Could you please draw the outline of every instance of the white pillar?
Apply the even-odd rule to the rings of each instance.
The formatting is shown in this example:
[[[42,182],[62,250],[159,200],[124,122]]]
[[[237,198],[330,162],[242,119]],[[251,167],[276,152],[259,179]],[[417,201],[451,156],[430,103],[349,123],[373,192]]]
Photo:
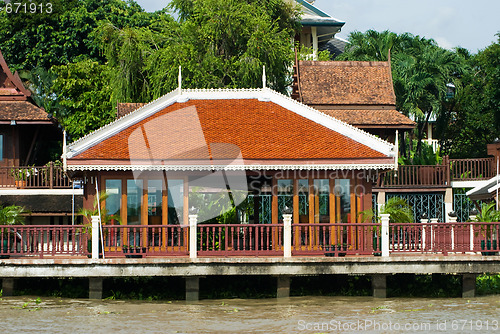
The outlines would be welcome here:
[[[100,217],[98,216],[91,216],[91,224],[92,240],[91,238],[92,244],[92,259],[98,259],[99,257],[99,221]]]
[[[432,218],[430,219],[431,227],[431,251],[432,249],[432,245],[434,245],[434,226],[436,225],[433,225],[438,223],[438,218]]]
[[[420,222],[422,225],[422,251],[425,251],[426,247],[426,226],[428,222],[428,219],[422,217]]]
[[[454,233],[454,228],[455,224],[457,221],[457,217],[449,217],[449,223],[451,223],[451,249],[454,250],[454,242],[455,238]]]
[[[452,212],[453,210],[453,192],[452,188],[447,188],[445,192],[445,198],[444,196],[445,204],[444,202],[445,209],[445,213]],[[445,215],[445,222],[450,222],[449,218],[450,218],[446,213]]]
[[[313,48],[313,60],[317,60],[318,48],[318,42],[317,31],[317,27],[311,27],[312,36]]]
[[[284,242],[283,240],[284,254],[284,258],[290,258],[291,256],[292,242],[292,214],[283,214],[283,218],[284,226],[283,234]]]
[[[189,217],[189,250],[190,258],[192,259],[197,258],[197,214],[191,214],[187,217]]]
[[[380,214],[381,220],[381,246],[382,256],[385,257],[389,256],[389,224],[390,214]]]
[[[381,212],[382,208],[385,204],[385,199],[386,195],[385,191],[381,191],[377,193],[377,212]]]
[[[470,223],[470,251],[473,251],[474,249],[474,227],[473,223],[476,222],[477,216],[475,215],[470,215],[469,218],[471,222]]]

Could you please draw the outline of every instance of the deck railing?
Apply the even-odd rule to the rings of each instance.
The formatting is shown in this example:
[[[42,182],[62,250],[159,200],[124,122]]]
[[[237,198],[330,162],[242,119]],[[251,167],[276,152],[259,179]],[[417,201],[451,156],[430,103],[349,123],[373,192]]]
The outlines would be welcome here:
[[[104,225],[102,228],[104,248],[106,256],[114,257],[118,256],[133,257],[156,256],[172,256],[187,255],[188,251],[188,245],[187,238],[188,228],[178,225]],[[89,255],[91,252],[91,248],[87,246]]]
[[[496,169],[493,158],[461,159],[448,159],[448,157],[444,157],[442,165],[402,165],[398,166],[398,170],[391,170],[381,174],[377,183],[377,187],[382,188],[436,188],[451,187],[451,181],[461,181],[486,180],[491,178],[496,175]]]
[[[368,223],[356,224],[340,223],[338,224],[292,224],[292,255],[315,255],[342,256],[348,254],[367,255],[380,254],[380,224],[374,224]]]
[[[390,254],[407,253],[434,254],[464,253],[490,255],[498,254],[500,250],[500,222],[484,223],[456,222],[458,223],[423,223],[389,224],[389,233],[388,244],[382,245],[381,224],[292,224],[291,256],[334,256],[357,255],[381,255],[387,246]],[[0,258],[15,257],[41,257],[74,256],[91,257],[91,233],[80,225],[21,225],[19,226],[0,226]],[[216,224],[205,225],[199,224],[197,228],[197,255],[218,257],[233,256],[284,256],[284,224],[232,224],[228,225]],[[104,249],[101,244],[99,252],[107,257],[155,257],[189,256],[189,227],[176,225],[105,225],[102,230]]]
[[[198,255],[226,256],[231,255],[249,255],[253,256],[260,255],[276,255],[278,256],[283,254],[283,224],[231,224],[227,225],[215,224],[200,224],[198,227]]]
[[[86,255],[87,234],[81,232],[81,227],[62,225],[55,226],[45,225],[28,225],[14,226],[0,226],[0,257],[11,256],[36,256],[40,257],[60,255]]]
[[[394,188],[398,187],[402,188],[409,187],[446,187],[450,185],[449,170],[446,165],[400,165],[397,171],[393,170],[384,173],[380,176],[378,185],[379,187]]]
[[[24,166],[0,167],[0,188],[42,189],[71,188],[71,181],[65,174],[62,166],[58,166],[51,162],[44,166]]]
[[[500,229],[500,223],[484,223],[474,222],[458,223],[423,223],[401,224],[390,224],[389,250],[393,253],[406,253],[410,252],[417,253],[440,253],[444,254],[453,253],[495,253],[500,251],[498,241]]]
[[[465,159],[450,159],[451,171],[451,176],[452,180],[484,180],[489,179],[496,175],[496,167],[494,163],[494,158],[493,157],[489,158]]]

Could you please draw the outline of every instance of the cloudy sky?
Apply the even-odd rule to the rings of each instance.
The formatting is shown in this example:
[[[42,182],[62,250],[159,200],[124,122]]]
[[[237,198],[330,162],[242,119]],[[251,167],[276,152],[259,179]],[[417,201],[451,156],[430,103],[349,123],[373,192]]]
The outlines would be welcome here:
[[[334,17],[345,22],[342,32],[338,36],[346,39],[350,31],[364,31],[371,29],[381,31],[386,29],[398,33],[409,32],[413,34],[428,38],[433,38],[441,46],[447,48],[462,46],[475,53],[489,45],[496,40],[495,34],[500,31],[500,0],[412,0],[408,1],[400,0],[316,0],[315,6]],[[136,0],[146,11],[153,11],[163,8],[168,4],[169,0]]]

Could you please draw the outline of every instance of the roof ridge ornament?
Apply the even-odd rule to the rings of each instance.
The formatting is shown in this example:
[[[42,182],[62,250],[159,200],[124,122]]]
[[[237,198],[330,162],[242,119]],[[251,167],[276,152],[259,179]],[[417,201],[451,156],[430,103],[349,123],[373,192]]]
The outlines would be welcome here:
[[[179,94],[182,94],[182,72],[181,65],[179,65],[178,80],[178,84]]]
[[[266,74],[265,65],[263,65],[262,80],[263,88],[266,88]]]

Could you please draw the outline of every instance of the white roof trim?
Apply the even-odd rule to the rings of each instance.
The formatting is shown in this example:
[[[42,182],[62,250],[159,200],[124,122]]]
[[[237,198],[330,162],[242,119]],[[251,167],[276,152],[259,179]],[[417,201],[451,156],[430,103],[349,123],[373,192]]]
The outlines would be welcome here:
[[[67,170],[78,171],[205,171],[224,170],[228,171],[251,170],[365,170],[392,169],[394,164],[328,164],[306,165],[289,165],[69,165]]]
[[[279,93],[267,88],[260,89],[183,89],[182,92],[178,89],[171,92],[97,130],[78,140],[68,146],[67,158],[69,159],[81,153],[102,141],[109,138],[132,125],[137,123],[151,116],[157,112],[179,101],[203,99],[258,99],[270,101],[301,116],[306,118],[367,146],[389,157],[395,157],[394,145],[377,137],[308,106]]]
[[[472,189],[466,192],[467,197],[468,196],[473,196],[477,194],[485,194],[490,193],[496,190],[496,186],[497,180],[500,181],[500,175],[497,175],[492,178],[488,180],[484,181],[482,181],[479,185]]]

